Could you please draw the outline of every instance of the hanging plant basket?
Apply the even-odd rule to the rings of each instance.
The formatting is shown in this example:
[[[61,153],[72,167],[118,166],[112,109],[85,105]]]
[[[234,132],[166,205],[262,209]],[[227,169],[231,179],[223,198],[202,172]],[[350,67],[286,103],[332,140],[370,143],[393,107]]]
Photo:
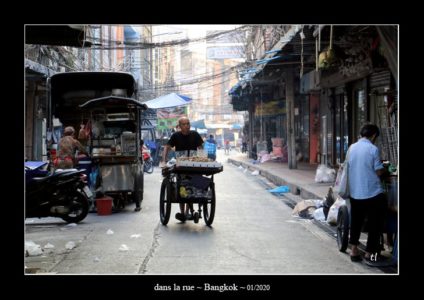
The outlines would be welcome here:
[[[336,55],[334,49],[331,48],[324,51],[319,54],[319,64],[318,62],[319,68],[325,69],[329,67],[336,62]]]

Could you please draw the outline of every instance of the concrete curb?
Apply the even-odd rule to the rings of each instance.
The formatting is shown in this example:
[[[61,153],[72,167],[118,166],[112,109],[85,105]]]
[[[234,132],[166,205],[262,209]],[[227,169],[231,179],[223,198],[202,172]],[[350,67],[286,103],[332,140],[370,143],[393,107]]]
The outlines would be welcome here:
[[[310,191],[306,188],[296,183],[291,182],[272,173],[260,167],[260,165],[256,165],[251,163],[243,162],[230,158],[228,158],[228,162],[233,164],[237,166],[241,166],[248,169],[253,171],[258,170],[260,174],[269,180],[273,183],[278,186],[286,185],[289,186],[290,192],[295,195],[297,195],[304,199],[321,199],[324,197]]]

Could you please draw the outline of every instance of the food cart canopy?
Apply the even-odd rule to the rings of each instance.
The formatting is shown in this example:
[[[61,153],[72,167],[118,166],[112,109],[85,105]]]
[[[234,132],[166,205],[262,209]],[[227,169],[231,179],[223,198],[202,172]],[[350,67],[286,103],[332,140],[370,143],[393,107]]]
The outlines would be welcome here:
[[[156,109],[174,107],[179,106],[183,106],[187,105],[191,103],[192,99],[186,96],[174,93],[172,93],[144,102],[149,108]]]
[[[79,105],[81,109],[87,109],[103,107],[105,108],[110,107],[116,108],[121,107],[128,107],[128,105],[133,105],[142,109],[145,110],[148,108],[147,105],[136,100],[131,98],[120,97],[114,96],[109,96],[107,97],[97,98],[90,100],[85,103],[81,105]]]
[[[207,129],[203,119],[202,120],[194,121],[191,122],[191,127],[193,127],[197,129]]]

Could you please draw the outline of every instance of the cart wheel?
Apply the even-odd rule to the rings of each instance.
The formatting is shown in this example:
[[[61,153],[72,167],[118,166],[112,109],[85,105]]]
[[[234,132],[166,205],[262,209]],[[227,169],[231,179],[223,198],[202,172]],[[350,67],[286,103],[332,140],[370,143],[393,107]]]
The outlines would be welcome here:
[[[197,212],[196,211],[193,215],[193,217],[194,223],[198,223],[199,221],[199,213]]]
[[[350,222],[348,207],[345,205],[339,207],[339,209],[337,219],[337,242],[339,250],[339,251],[344,252],[346,251],[348,244]]]
[[[161,185],[160,198],[160,217],[161,223],[166,226],[168,222],[170,217],[171,211],[171,185],[168,178],[164,178]]]
[[[210,200],[209,198],[205,204],[203,204],[203,214],[206,225],[209,226],[213,223],[215,211],[215,206],[216,202],[215,193],[214,182],[211,182],[210,184],[211,198]]]

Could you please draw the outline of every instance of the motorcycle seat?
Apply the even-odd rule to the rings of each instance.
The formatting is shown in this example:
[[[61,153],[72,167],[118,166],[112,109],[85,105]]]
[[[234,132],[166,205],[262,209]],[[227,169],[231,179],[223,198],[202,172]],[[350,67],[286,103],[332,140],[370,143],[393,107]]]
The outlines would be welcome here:
[[[47,181],[50,177],[51,176],[47,176],[45,177],[35,177],[31,179],[31,181],[39,183],[45,181]]]
[[[68,169],[58,169],[51,175],[54,176],[58,176],[63,177],[77,174],[82,173],[86,170]]]

